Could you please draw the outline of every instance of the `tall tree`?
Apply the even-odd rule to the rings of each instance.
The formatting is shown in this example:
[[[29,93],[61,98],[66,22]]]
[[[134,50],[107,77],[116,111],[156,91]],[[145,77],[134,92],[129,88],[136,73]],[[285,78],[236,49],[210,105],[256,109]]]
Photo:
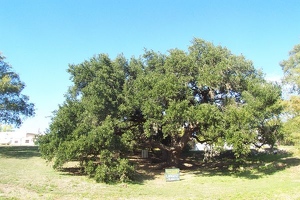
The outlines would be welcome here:
[[[80,161],[86,172],[100,181],[107,181],[131,176],[132,169],[126,160],[126,154],[130,149],[149,148],[159,148],[163,153],[163,157],[169,165],[178,165],[182,152],[192,138],[198,141],[220,146],[226,145],[232,145],[237,156],[248,154],[250,145],[273,144],[279,136],[280,121],[278,117],[281,111],[280,100],[280,87],[266,82],[263,77],[262,73],[254,68],[252,63],[241,56],[234,55],[227,49],[199,39],[194,39],[187,52],[177,49],[172,49],[167,54],[163,54],[149,50],[145,50],[144,54],[138,58],[133,57],[128,61],[121,55],[112,61],[107,55],[102,54],[80,64],[70,66],[68,71],[74,84],[70,89],[67,95],[67,99],[55,114],[48,134],[40,138],[40,148],[43,156],[50,160],[54,159],[56,167],[60,167],[66,162],[76,159]]]
[[[284,77],[283,80],[285,84],[289,84],[293,89],[293,91],[297,92],[299,95],[300,91],[300,44],[296,45],[295,45],[293,49],[289,52],[289,57],[287,60],[283,60],[280,64],[284,73]]]
[[[250,143],[258,146],[264,144],[274,144],[280,135],[279,133],[280,121],[278,117],[281,111],[280,100],[280,87],[265,81],[261,72],[255,70],[251,62],[246,60],[243,56],[235,56],[229,50],[198,39],[194,39],[188,53],[177,49],[170,50],[169,55],[163,55],[150,51],[146,51],[142,60],[144,71],[134,82],[129,89],[133,95],[128,97],[126,103],[129,107],[129,114],[134,108],[141,113],[144,137],[149,146],[159,148],[165,153],[168,163],[178,164],[178,158],[189,140],[193,137],[199,141],[221,146],[225,144],[232,145],[237,156],[249,153]],[[126,123],[133,124],[129,117]]]
[[[288,120],[286,122],[284,126],[284,130],[288,133],[290,134],[292,142],[294,143],[298,143],[299,144],[300,135],[299,131],[300,125],[299,127],[300,117],[300,110],[299,106],[300,98],[299,96],[300,92],[300,44],[296,45],[295,45],[293,49],[289,52],[289,57],[287,60],[283,60],[280,64],[284,73],[283,83],[285,84],[287,88],[291,88],[292,90],[290,91],[292,94],[289,99],[285,100],[283,104],[285,107],[285,111],[287,115],[286,115]]]
[[[4,61],[5,57],[0,54],[0,122],[7,124],[13,124],[18,127],[23,123],[24,117],[29,117],[34,115],[34,104],[29,102],[29,97],[22,94],[22,90],[24,89],[25,85],[20,79],[19,75],[12,70],[12,67],[8,63]]]

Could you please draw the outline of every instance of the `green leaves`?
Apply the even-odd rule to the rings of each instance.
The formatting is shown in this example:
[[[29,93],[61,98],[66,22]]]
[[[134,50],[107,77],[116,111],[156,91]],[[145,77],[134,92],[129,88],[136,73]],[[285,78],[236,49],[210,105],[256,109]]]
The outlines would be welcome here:
[[[284,83],[286,83],[292,85],[294,90],[295,91],[299,93],[300,92],[299,88],[300,90],[300,44],[296,45],[295,45],[293,49],[289,52],[289,57],[287,60],[283,60],[280,64],[284,73],[284,80],[283,78]]]
[[[281,112],[280,101],[280,90],[278,86],[266,83],[261,73],[254,68],[252,62],[247,60],[242,56],[233,55],[228,49],[194,38],[188,52],[177,49],[171,49],[166,55],[149,50],[145,50],[144,54],[138,58],[133,57],[128,61],[122,55],[113,60],[105,54],[101,54],[79,64],[70,66],[68,71],[74,84],[69,91],[66,101],[59,109],[53,119],[48,135],[41,138],[41,152],[48,159],[54,159],[57,166],[74,159],[80,161],[85,171],[98,181],[108,182],[130,178],[134,169],[126,159],[126,155],[133,149],[158,147],[163,151],[168,163],[177,163],[181,153],[192,138],[217,146],[232,146],[237,156],[247,154],[252,143],[261,142],[273,144],[279,136],[278,132],[280,125],[278,116]]]
[[[22,94],[22,90],[24,89],[25,85],[20,79],[18,74],[16,74],[8,64],[4,61],[4,57],[0,55],[0,123],[2,122],[8,124],[12,124],[18,127],[22,124],[22,122],[25,117],[29,117],[34,115],[34,104],[29,102],[29,97]]]
[[[284,130],[290,137],[286,141],[288,143],[292,143],[299,144],[299,140],[300,136],[299,131],[299,104],[300,82],[300,44],[297,44],[289,53],[289,57],[287,60],[283,60],[280,64],[284,73],[283,83],[284,83],[286,88],[291,89],[291,93],[294,95],[290,97],[290,99],[285,100],[282,105],[284,106],[287,120],[284,124]]]

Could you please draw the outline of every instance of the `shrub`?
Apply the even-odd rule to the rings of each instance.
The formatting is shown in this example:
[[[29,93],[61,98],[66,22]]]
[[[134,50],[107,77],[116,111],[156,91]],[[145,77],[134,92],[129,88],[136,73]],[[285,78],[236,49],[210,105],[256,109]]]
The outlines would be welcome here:
[[[97,182],[103,182],[107,183],[116,182],[127,182],[133,179],[133,178],[135,171],[134,166],[130,164],[128,160],[126,159],[116,159],[118,160],[113,160],[109,163],[99,164],[96,166],[95,173],[93,176]]]
[[[133,165],[126,159],[122,158],[114,158],[112,154],[107,151],[103,151],[100,156],[100,162],[91,161],[87,162],[85,166],[84,167],[85,171],[90,178],[94,178],[97,182],[103,182],[107,183],[118,182],[127,182],[133,179],[135,173],[135,169]]]

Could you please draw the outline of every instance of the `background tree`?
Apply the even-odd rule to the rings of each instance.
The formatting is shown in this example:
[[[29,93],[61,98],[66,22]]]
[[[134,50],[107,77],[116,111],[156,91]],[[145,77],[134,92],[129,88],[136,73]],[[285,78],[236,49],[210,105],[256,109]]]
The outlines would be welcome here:
[[[300,48],[300,44],[296,45],[295,45],[293,49],[289,52],[289,57],[287,60],[283,60],[280,64],[284,73],[283,83],[288,84],[291,86],[292,86],[293,91],[297,92],[299,95],[300,91]]]
[[[79,160],[84,170],[99,181],[125,180],[132,177],[133,169],[126,158],[127,152],[133,149],[151,148],[159,148],[162,153],[162,157],[168,165],[179,165],[182,152],[193,138],[200,142],[222,147],[226,144],[232,146],[237,157],[249,153],[250,144],[260,145],[265,144],[273,144],[281,136],[279,131],[280,123],[278,116],[281,112],[280,99],[280,87],[265,81],[262,74],[253,67],[252,62],[248,61],[242,56],[233,55],[228,49],[204,41],[200,39],[194,39],[187,52],[177,49],[172,49],[166,55],[146,49],[142,56],[128,60],[121,55],[112,61],[107,55],[103,54],[77,65],[70,65],[68,71],[74,84],[67,93],[65,102],[54,115],[50,126],[49,133],[39,139],[41,153],[47,160],[54,160],[54,167],[58,168],[70,160]]]
[[[0,124],[0,132],[13,132],[14,130],[13,126],[9,125]]]
[[[21,93],[25,86],[25,84],[20,80],[19,75],[14,72],[9,64],[4,61],[5,58],[0,54],[0,122],[7,124],[13,124],[18,127],[22,124],[24,117],[29,117],[34,115],[34,104],[29,102],[29,97]]]
[[[291,92],[292,94],[289,99],[285,100],[283,103],[284,107],[285,105],[285,109],[287,120],[284,125],[284,129],[290,136],[290,138],[288,142],[296,143],[299,145],[300,134],[299,131],[300,125],[299,127],[300,117],[300,106],[299,108],[300,99],[299,95],[300,91],[300,44],[296,45],[295,45],[293,49],[289,52],[289,57],[287,60],[283,60],[280,64],[284,73],[283,83],[285,84],[287,88],[291,88],[290,94]]]

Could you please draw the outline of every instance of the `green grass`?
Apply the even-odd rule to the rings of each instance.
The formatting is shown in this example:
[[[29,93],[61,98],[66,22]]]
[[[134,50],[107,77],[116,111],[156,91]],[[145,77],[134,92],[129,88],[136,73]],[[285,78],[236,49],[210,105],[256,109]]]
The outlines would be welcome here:
[[[223,160],[222,162],[206,163],[201,162],[192,169],[187,168],[181,171],[180,177],[181,181],[171,182],[166,182],[164,176],[163,170],[151,170],[148,174],[144,174],[140,176],[138,181],[132,183],[122,184],[106,184],[98,183],[84,176],[73,175],[65,172],[59,172],[52,169],[50,164],[45,162],[40,156],[37,147],[0,147],[0,199],[71,199],[156,199],[182,199],[186,200],[191,199],[300,199],[300,166],[299,149],[289,147],[288,152],[274,155],[268,155],[262,154],[252,157],[243,165],[237,165],[235,162]]]

